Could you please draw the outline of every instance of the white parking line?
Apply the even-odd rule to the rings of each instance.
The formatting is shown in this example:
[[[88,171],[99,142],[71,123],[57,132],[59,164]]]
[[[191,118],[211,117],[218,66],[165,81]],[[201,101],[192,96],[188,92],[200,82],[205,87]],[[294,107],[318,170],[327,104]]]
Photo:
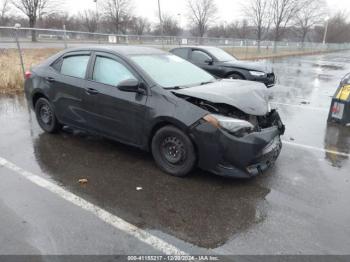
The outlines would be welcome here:
[[[318,151],[322,152],[327,153],[333,154],[346,157],[350,157],[350,154],[345,153],[332,150],[329,150],[312,146],[296,143],[288,141],[282,140],[283,144],[290,145],[290,146],[299,147],[311,150]]]
[[[295,104],[283,103],[270,101],[270,104],[272,104],[284,106],[296,107],[297,108],[306,109],[322,111],[328,112],[330,110],[327,108],[319,107],[309,106],[297,105]]]
[[[176,247],[163,240],[158,237],[153,235],[148,232],[141,229],[131,224],[101,208],[83,199],[59,186],[39,176],[25,170],[12,163],[5,159],[0,157],[0,167],[4,167],[15,172],[28,180],[33,183],[53,193],[79,207],[94,214],[96,216],[103,221],[145,243],[167,255],[188,255]]]

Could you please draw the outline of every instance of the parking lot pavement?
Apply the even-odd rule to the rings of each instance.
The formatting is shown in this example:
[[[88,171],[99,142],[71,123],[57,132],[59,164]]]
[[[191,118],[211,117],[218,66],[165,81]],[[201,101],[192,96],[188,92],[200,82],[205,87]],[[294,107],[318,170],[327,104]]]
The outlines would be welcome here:
[[[287,128],[282,152],[275,166],[263,175],[251,180],[241,180],[218,177],[199,170],[194,171],[190,177],[182,179],[166,175],[157,169],[149,154],[121,144],[75,131],[67,130],[56,135],[45,134],[39,129],[33,114],[28,112],[23,96],[8,96],[0,98],[0,157],[43,178],[99,208],[103,209],[172,246],[189,253],[214,252],[218,254],[349,254],[350,238],[348,200],[350,196],[349,158],[350,146],[350,129],[327,124],[328,106],[341,78],[350,70],[350,51],[317,56],[290,58],[273,61],[280,83],[268,91],[273,107],[277,107]],[[0,203],[11,216],[28,217],[34,215],[27,207],[36,206],[44,213],[47,207],[57,211],[48,216],[62,231],[59,237],[50,232],[50,246],[40,246],[40,242],[30,241],[31,250],[66,252],[65,246],[60,246],[61,237],[70,236],[72,225],[78,223],[77,230],[85,231],[83,217],[90,217],[88,234],[102,241],[92,249],[98,253],[136,250],[132,244],[139,241],[124,238],[127,248],[118,244],[123,234],[115,234],[115,248],[102,248],[105,238],[112,237],[113,229],[97,232],[99,227],[109,227],[97,218],[95,219],[77,206],[73,208],[56,194],[40,189],[44,197],[40,196],[29,182],[22,183],[13,172],[2,166],[0,170],[1,189],[9,185],[10,194],[0,193]],[[7,227],[16,220],[0,220],[0,228]],[[71,223],[60,222],[60,218],[70,214]],[[18,242],[28,232],[18,229]],[[26,197],[26,205],[18,204],[15,199]],[[80,185],[77,181],[81,178],[88,178],[88,184]],[[49,230],[44,225],[38,224],[37,230]],[[44,216],[40,222],[47,223]],[[76,213],[70,212],[69,208],[74,209]],[[53,249],[55,245],[62,248]]]
[[[159,250],[154,249],[125,233],[103,222],[98,218],[89,212],[77,207],[44,189],[40,188],[22,177],[18,176],[16,173],[5,168],[1,168],[0,199],[0,207],[1,211],[0,222],[0,254],[32,255],[45,254],[77,254],[81,255],[94,254],[130,254],[136,251],[142,254],[160,254]]]

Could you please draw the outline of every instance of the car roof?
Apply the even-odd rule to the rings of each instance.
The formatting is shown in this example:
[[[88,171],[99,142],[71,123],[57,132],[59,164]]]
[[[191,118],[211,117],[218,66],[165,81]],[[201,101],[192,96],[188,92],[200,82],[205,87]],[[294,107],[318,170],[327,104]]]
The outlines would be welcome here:
[[[95,46],[85,46],[81,47],[71,48],[64,50],[64,53],[72,52],[77,51],[100,51],[111,52],[122,55],[126,56],[137,55],[142,55],[163,54],[167,54],[167,52],[161,50],[156,48],[140,46],[119,46],[113,45],[115,46],[103,45],[99,45]]]
[[[172,49],[172,50],[181,49],[198,49],[207,50],[215,48],[219,48],[218,47],[212,46],[180,46],[182,47],[177,47]]]

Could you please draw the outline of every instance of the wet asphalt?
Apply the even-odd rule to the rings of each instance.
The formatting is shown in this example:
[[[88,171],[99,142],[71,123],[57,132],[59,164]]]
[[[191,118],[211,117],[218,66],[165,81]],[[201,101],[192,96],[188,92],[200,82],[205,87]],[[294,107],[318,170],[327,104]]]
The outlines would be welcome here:
[[[320,55],[279,59],[272,62],[278,78],[278,84],[269,90],[272,106],[278,108],[287,129],[283,138],[286,142],[275,166],[259,177],[249,180],[241,180],[219,177],[197,169],[188,178],[175,178],[161,172],[155,165],[149,153],[102,138],[67,129],[56,135],[45,134],[38,126],[33,113],[29,112],[23,95],[0,96],[0,156],[29,171],[48,179],[90,202],[190,253],[243,254],[350,254],[350,210],[348,202],[350,198],[350,128],[327,124],[328,111],[331,99],[341,79],[350,69],[350,51]],[[0,254],[155,254],[159,252],[107,224],[85,211],[22,178],[12,171],[0,166]],[[81,177],[89,180],[85,186],[77,183]],[[332,151],[344,153],[340,156]]]

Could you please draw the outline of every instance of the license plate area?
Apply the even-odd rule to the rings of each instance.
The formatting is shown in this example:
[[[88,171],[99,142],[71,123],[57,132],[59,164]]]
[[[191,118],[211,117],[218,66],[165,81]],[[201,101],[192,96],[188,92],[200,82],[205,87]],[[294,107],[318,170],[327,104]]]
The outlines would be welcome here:
[[[345,105],[344,103],[336,102],[334,102],[332,109],[331,116],[333,117],[331,118],[342,119],[344,113],[344,109]]]

